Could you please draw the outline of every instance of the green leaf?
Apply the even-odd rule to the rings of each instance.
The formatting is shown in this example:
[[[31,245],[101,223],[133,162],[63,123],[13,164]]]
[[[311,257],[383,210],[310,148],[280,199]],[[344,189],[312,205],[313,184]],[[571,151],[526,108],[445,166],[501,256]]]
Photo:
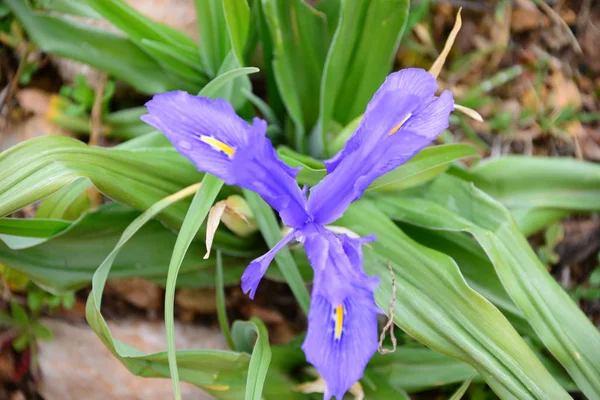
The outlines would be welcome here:
[[[125,37],[82,24],[71,21],[65,18],[34,12],[23,0],[4,0],[23,24],[34,42],[46,52],[69,58],[89,64],[129,83],[143,93],[155,93],[178,89],[193,91],[197,86],[184,82],[163,69],[158,62]]]
[[[191,55],[172,45],[146,39],[144,39],[137,45],[157,60],[162,66],[178,76],[183,81],[188,82],[196,87],[201,87],[207,82],[207,78],[201,70],[199,66],[200,60],[196,58],[198,54],[192,53]]]
[[[26,326],[30,324],[30,320],[24,308],[15,301],[10,301],[11,316],[17,324],[24,326]]]
[[[36,3],[42,8],[46,10],[50,10],[55,11],[62,13],[85,17],[98,19],[102,17],[93,9],[88,5],[81,2],[75,2],[71,0],[37,0]]]
[[[193,40],[178,30],[167,25],[152,20],[142,14],[122,0],[82,0],[81,3],[87,4],[105,19],[125,33],[130,37],[138,42],[144,39],[156,41],[174,46],[183,49],[188,48],[195,49],[196,45]]]
[[[148,18],[121,0],[83,0],[92,8],[108,21],[125,33],[130,39],[164,66],[184,80],[200,87],[207,81],[207,77],[200,68],[201,62],[197,47],[193,40],[181,32],[167,25],[159,23]]]
[[[252,352],[248,373],[245,396],[245,400],[261,400],[262,396],[263,388],[271,359],[271,351],[268,336],[268,332],[263,322],[256,318],[252,318],[251,321],[235,321],[232,329],[236,337],[245,336],[255,333],[257,337],[256,343]]]
[[[0,218],[0,233],[9,235],[30,237],[39,238],[46,238],[54,235],[62,231],[70,226],[69,221],[53,220],[23,219],[10,218]]]
[[[29,334],[26,332],[22,333],[17,338],[13,340],[12,345],[16,352],[22,352],[28,347],[29,343]]]
[[[38,290],[32,290],[27,293],[27,304],[30,310],[36,312],[40,311],[43,304],[44,296],[43,292]]]
[[[340,12],[340,18],[327,57],[320,89],[319,124],[311,140],[311,150],[317,155],[323,154],[328,132],[332,121],[345,125],[364,112],[368,102],[389,72],[407,19],[409,6],[409,0],[343,0]]]
[[[229,70],[221,74],[212,80],[204,87],[199,94],[206,97],[215,98],[219,97],[224,98],[225,96],[222,91],[224,86],[229,82],[235,78],[250,74],[255,73],[259,71],[259,69],[254,67],[243,67]]]
[[[89,285],[95,271],[116,244],[123,230],[139,216],[139,211],[117,204],[108,204],[95,211],[84,215],[58,234],[26,248],[15,250],[0,242],[0,263],[25,274],[51,293],[62,293],[82,288]],[[171,251],[175,243],[176,235],[157,221],[150,221],[122,248],[111,270],[110,278],[139,277],[164,285]],[[178,284],[183,287],[213,287],[215,278],[214,274],[215,258],[204,260],[202,256],[206,250],[202,239],[192,244],[192,249],[184,259]],[[247,259],[236,259],[225,256],[224,284],[229,285],[238,283],[242,273],[248,262]],[[256,246],[251,239],[248,256],[260,255],[253,250]]]
[[[579,308],[562,289],[541,263],[523,235],[519,231],[509,212],[498,203],[481,191],[455,177],[444,176],[425,188],[421,196],[413,198],[395,198],[390,201],[378,201],[378,206],[391,217],[432,229],[438,229],[454,231],[464,231],[474,236],[490,258],[505,289],[520,309],[550,352],[558,359],[581,389],[591,398],[600,397],[600,384],[597,378],[600,374],[600,334]]]
[[[175,202],[194,193],[196,188],[190,187],[156,203],[132,222],[123,233],[114,249],[95,272],[92,282],[92,289],[86,305],[86,318],[92,328],[111,352],[133,373],[140,376],[158,376],[165,377],[169,376],[169,366],[166,353],[147,354],[113,338],[107,325],[100,312],[103,291],[113,263],[120,250],[135,233],[160,212]],[[220,351],[187,351],[179,353],[179,360],[183,379],[191,382],[201,387],[210,393],[223,399],[235,399],[242,393],[249,361],[248,357],[242,354]]]
[[[362,386],[366,399],[374,398],[404,400],[410,400],[410,398],[404,390],[395,388],[389,382],[384,375],[374,374],[369,371],[365,371],[361,380]]]
[[[221,251],[216,251],[216,275],[215,284],[216,292],[217,314],[220,329],[230,349],[235,351],[236,347],[231,334],[227,312],[227,306],[225,296],[223,272],[223,265]]]
[[[509,156],[485,161],[473,168],[472,172],[461,171],[457,173],[464,179],[473,181],[475,185],[509,208],[513,213],[519,226],[525,234],[531,234],[559,220],[571,211],[600,211],[600,165],[568,158]]]
[[[87,210],[91,207],[91,202],[87,191],[93,184],[87,179],[80,179],[74,181],[48,197],[42,201],[36,212],[35,217],[39,219],[62,219],[71,221],[77,219]]]
[[[226,20],[225,16],[223,0],[195,0],[200,40],[200,55],[205,71],[212,77],[216,76],[227,55],[231,49],[231,44]]]
[[[473,170],[471,178],[475,185],[509,208],[555,208],[582,211],[600,211],[600,165],[568,158],[544,157],[508,156],[480,163]]]
[[[474,290],[492,302],[495,306],[499,308],[521,335],[539,340],[536,333],[531,327],[521,311],[512,300],[504,288],[491,262],[483,249],[468,236],[460,232],[452,232],[426,229],[408,224],[402,224],[402,230],[419,243],[448,255],[455,260],[468,283]],[[386,205],[381,205],[383,210]]]
[[[235,79],[230,80],[220,89],[218,98],[220,97],[230,102],[236,110],[240,110],[247,102],[245,96],[241,95],[242,91],[251,91],[251,84],[249,79],[245,74],[257,71],[259,69],[253,69],[256,71],[242,73]],[[232,49],[227,55],[223,63],[218,71],[219,76],[222,76],[230,71],[237,71],[241,69]]]
[[[250,29],[250,11],[247,0],[222,0],[223,9],[232,49],[238,62],[238,65],[243,66],[244,64],[244,51]]]
[[[305,132],[311,129],[317,121],[319,110],[319,86],[315,83],[320,82],[326,55],[329,38],[326,21],[324,15],[301,0],[261,0],[264,14],[273,46],[273,71],[280,95],[294,124],[295,134],[294,145],[299,150],[303,150]]]
[[[176,400],[181,400],[175,347],[174,330],[174,301],[177,276],[186,253],[215,200],[223,184],[219,179],[207,174],[203,179],[200,188],[196,193],[188,210],[175,244],[169,265],[167,277],[164,312],[167,338],[169,371],[170,370],[174,394]]]
[[[367,368],[371,375],[378,375],[385,376],[392,387],[410,392],[415,392],[444,386],[464,381],[474,374],[474,369],[465,363],[426,348],[416,347],[400,346],[392,353],[384,355],[376,354],[371,360]]]
[[[407,236],[391,221],[374,204],[364,199],[353,204],[336,224],[344,226],[360,235],[377,234],[377,241],[371,244],[372,249],[365,247],[365,271],[371,275],[376,275],[382,280],[375,295],[378,306],[383,309],[389,309],[391,297],[391,279],[386,263],[390,262],[396,277],[396,301],[394,305],[394,322],[406,332],[432,349],[463,361],[473,366],[501,398],[540,399],[569,399],[568,395],[547,371],[505,317],[490,303],[467,285],[456,264],[450,257],[416,243]]]
[[[158,200],[190,184],[198,181],[201,176],[189,161],[178,154],[175,149],[153,149],[136,151],[90,147],[76,140],[60,136],[48,136],[30,140],[19,144],[0,154],[0,215],[7,215],[27,205],[42,199],[78,179],[87,177],[103,193],[117,201],[130,205],[139,209],[145,209]],[[182,222],[186,204],[179,204],[165,211],[166,220]]]
[[[33,327],[33,334],[37,340],[51,340],[53,336],[52,331],[47,327],[39,322],[36,322]]]
[[[463,397],[470,385],[474,377],[474,375],[473,375],[462,384],[454,393],[450,398],[449,400],[459,400]]]
[[[274,212],[268,204],[257,194],[248,190],[244,190],[244,195],[255,217],[258,226],[266,242],[270,248],[274,247],[282,238],[281,231],[277,222]],[[310,301],[310,297],[298,268],[289,250],[285,247],[279,251],[275,257],[275,261],[303,311],[308,314]]]

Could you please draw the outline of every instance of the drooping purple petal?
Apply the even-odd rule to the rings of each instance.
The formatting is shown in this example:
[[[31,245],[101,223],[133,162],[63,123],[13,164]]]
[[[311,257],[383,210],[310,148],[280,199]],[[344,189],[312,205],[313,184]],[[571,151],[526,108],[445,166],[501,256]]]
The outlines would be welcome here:
[[[362,377],[364,369],[377,348],[377,316],[379,310],[375,302],[373,293],[378,283],[378,278],[370,278],[362,271],[362,254],[360,247],[365,239],[353,239],[343,235],[337,236],[327,230],[305,236],[305,249],[315,271],[307,335],[302,347],[308,360],[318,371],[326,383],[325,399],[329,399],[333,396],[341,400],[345,392]]]
[[[249,293],[249,297],[253,299],[260,281],[266,272],[269,266],[278,252],[293,239],[296,234],[296,231],[292,231],[283,238],[271,249],[267,253],[251,262],[244,272],[241,279],[242,284],[241,286],[244,293]]]
[[[307,207],[315,222],[323,224],[331,223],[340,217],[352,201],[358,199],[366,189],[375,179],[405,163],[419,151],[433,141],[448,125],[448,117],[454,106],[452,95],[447,90],[438,97],[435,96],[437,85],[433,76],[424,70],[408,69],[394,73],[389,76],[370,102],[361,123],[344,148],[335,156],[326,162],[328,174],[321,182],[311,189]]]
[[[142,116],[143,121],[162,131],[180,153],[189,159],[201,171],[210,173],[224,180],[227,184],[241,186],[257,193],[274,208],[279,212],[285,224],[294,227],[301,227],[308,218],[305,209],[306,199],[295,180],[298,170],[285,165],[277,156],[270,141],[266,136],[266,122],[256,117],[251,125],[241,119],[227,101],[219,99],[215,100],[191,95],[181,91],[158,94],[146,104],[149,114]]]

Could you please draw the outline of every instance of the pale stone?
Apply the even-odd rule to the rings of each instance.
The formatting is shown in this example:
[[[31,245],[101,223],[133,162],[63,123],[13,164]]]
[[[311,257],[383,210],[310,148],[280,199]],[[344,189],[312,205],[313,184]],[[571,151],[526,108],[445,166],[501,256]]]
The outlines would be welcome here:
[[[148,400],[172,398],[172,388],[170,380],[135,377],[114,357],[90,328],[84,324],[72,324],[62,321],[46,319],[42,322],[51,329],[54,335],[52,340],[40,343],[39,362],[42,373],[42,383],[39,389],[45,400]],[[116,338],[145,352],[166,351],[166,337],[163,323],[129,319],[128,320],[108,323],[112,333]],[[223,337],[218,330],[200,326],[176,324],[176,340],[178,349],[224,349],[225,345]],[[181,382],[182,399],[187,400],[208,400],[214,398],[195,386]]]

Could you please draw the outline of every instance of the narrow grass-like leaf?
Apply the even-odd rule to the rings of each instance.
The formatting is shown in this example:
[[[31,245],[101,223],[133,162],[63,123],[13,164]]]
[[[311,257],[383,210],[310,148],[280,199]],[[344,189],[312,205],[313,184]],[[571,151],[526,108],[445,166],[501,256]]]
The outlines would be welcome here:
[[[186,253],[191,243],[207,215],[219,192],[223,184],[221,180],[210,175],[206,174],[203,179],[199,190],[194,197],[185,218],[175,244],[168,271],[166,287],[164,312],[168,351],[169,368],[171,373],[174,395],[176,400],[180,400],[181,396],[179,384],[179,377],[176,357],[174,333],[174,301],[177,276]]]
[[[265,19],[268,26],[273,46],[273,71],[281,97],[294,124],[295,134],[294,145],[299,150],[303,150],[305,132],[310,130],[317,121],[319,110],[319,87],[315,84],[320,81],[329,41],[325,15],[313,8],[302,0],[261,0]]]
[[[225,59],[231,48],[231,44],[223,7],[223,0],[195,0],[200,40],[199,50],[202,63],[209,76],[213,77],[217,75],[219,69]]]
[[[250,11],[247,0],[222,0],[223,9],[232,49],[240,66],[244,66],[244,51],[250,28]]]
[[[101,17],[95,10],[88,5],[84,3],[80,2],[75,2],[71,0],[40,0],[35,2],[42,8],[46,10],[51,10],[56,12],[97,19]]]
[[[393,57],[395,53],[408,16],[409,0],[343,0],[341,4],[340,17],[335,34],[328,53],[320,89],[320,106],[318,127],[311,139],[311,150],[317,155],[323,155],[331,120],[345,125],[364,112],[367,103],[390,70]]]
[[[597,378],[600,374],[600,334],[577,305],[570,298],[543,266],[525,238],[519,231],[509,211],[477,188],[455,177],[444,176],[425,188],[421,196],[413,198],[398,198],[378,201],[378,205],[391,217],[429,228],[456,231],[464,231],[474,236],[490,258],[507,292],[526,317],[542,341],[565,368],[584,393],[591,398],[600,397],[600,382]]]
[[[271,359],[271,351],[268,336],[268,332],[263,322],[256,318],[252,318],[251,321],[236,321],[233,326],[234,335],[238,337],[243,336],[247,338],[251,335],[257,334],[257,339],[253,349],[249,367],[247,381],[246,385],[245,400],[261,400],[265,380],[269,367]]]
[[[188,48],[195,49],[196,45],[192,39],[176,29],[169,26],[152,20],[141,13],[122,0],[80,0],[82,4],[86,4],[111,23],[132,38],[137,41],[145,39],[168,43],[173,46],[181,48]]]
[[[268,246],[272,247],[282,239],[281,232],[273,211],[270,206],[255,193],[244,189],[244,195],[255,217],[258,226]],[[308,313],[310,301],[310,297],[298,268],[288,248],[282,248],[275,257],[275,261],[304,313]]]
[[[464,395],[469,387],[475,375],[473,375],[463,383],[453,394],[450,398],[449,400],[461,400]]]
[[[220,251],[217,251],[216,260],[216,279],[215,283],[216,293],[217,315],[219,323],[220,329],[230,349],[234,351],[236,350],[235,344],[233,341],[230,329],[229,322],[227,315],[227,308],[225,296],[223,273],[223,269],[222,256]]]
[[[253,67],[244,67],[240,68],[236,68],[223,73],[218,76],[212,80],[204,87],[200,93],[202,96],[214,98],[219,97],[223,97],[220,91],[224,85],[233,79],[242,76],[258,72],[260,69]]]

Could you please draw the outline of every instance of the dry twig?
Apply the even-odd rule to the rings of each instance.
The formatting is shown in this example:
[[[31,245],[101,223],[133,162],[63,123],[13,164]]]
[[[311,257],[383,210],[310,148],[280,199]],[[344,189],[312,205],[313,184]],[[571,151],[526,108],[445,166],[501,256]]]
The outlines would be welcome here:
[[[382,331],[379,341],[378,352],[383,355],[395,352],[397,346],[397,342],[396,338],[394,334],[394,322],[393,318],[396,298],[396,286],[395,275],[392,268],[391,264],[388,260],[388,266],[391,276],[391,280],[392,292],[389,310],[389,318]],[[392,349],[383,349],[383,341],[385,340],[386,334],[389,329],[390,334],[390,338],[392,342]]]

